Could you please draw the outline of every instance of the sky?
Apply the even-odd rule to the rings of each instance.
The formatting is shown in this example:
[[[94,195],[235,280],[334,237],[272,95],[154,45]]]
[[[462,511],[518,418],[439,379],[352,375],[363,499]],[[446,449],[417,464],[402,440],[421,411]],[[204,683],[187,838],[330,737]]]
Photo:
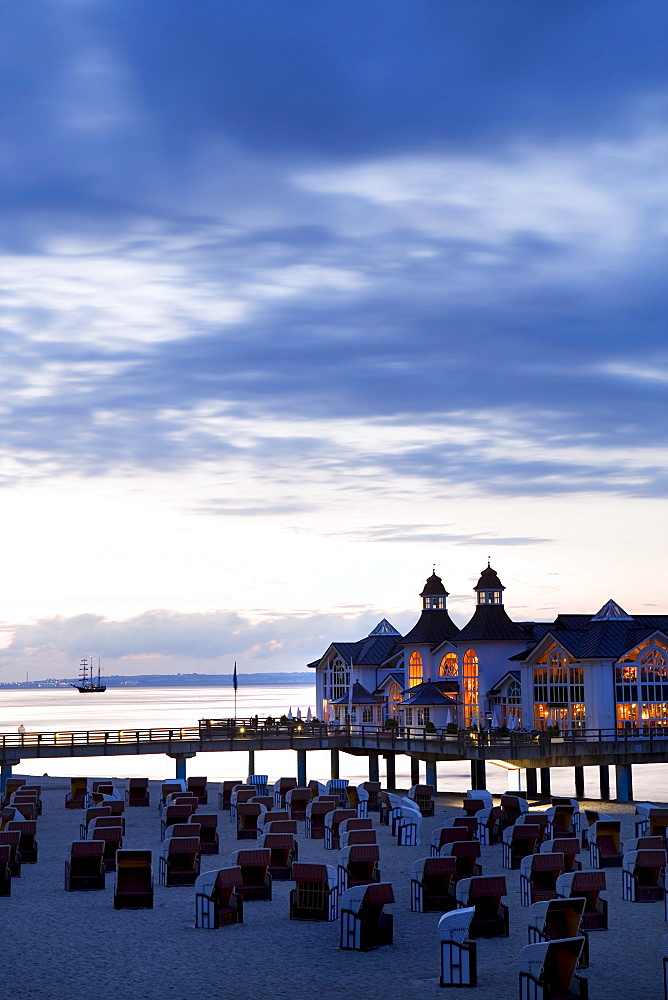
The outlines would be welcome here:
[[[1,9],[0,227],[0,680],[73,675],[80,656],[100,656],[108,673],[231,672],[301,670],[332,641],[361,638],[384,616],[403,632],[418,617],[420,590],[433,565],[446,583],[452,617],[462,625],[473,612],[473,587],[489,556],[504,584],[506,608],[516,620],[549,619],[559,612],[596,612],[611,596],[629,612],[666,611],[666,203],[668,165],[666,8],[662,0],[364,0],[242,0],[22,0]]]

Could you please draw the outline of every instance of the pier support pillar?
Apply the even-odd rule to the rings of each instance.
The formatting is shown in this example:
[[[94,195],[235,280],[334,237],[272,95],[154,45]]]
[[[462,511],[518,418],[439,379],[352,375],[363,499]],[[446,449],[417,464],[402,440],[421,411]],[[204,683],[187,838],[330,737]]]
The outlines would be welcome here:
[[[20,763],[20,760],[3,760],[0,766],[0,793],[4,794],[6,787],[7,781],[11,776],[12,772],[12,768]]]
[[[410,759],[410,777],[411,785],[416,785],[420,783],[420,770],[419,765],[420,763],[418,758],[412,757]]]
[[[248,750],[248,776],[255,774],[255,750]]]
[[[396,788],[396,777],[395,754],[388,754],[385,756],[386,762],[386,789],[393,792]]]
[[[306,754],[306,750],[297,750],[297,782],[299,787],[305,787],[307,783]]]
[[[484,759],[473,759],[471,762],[471,784],[472,790],[481,790],[486,789],[486,763]]]
[[[629,802],[633,800],[632,771],[632,765],[629,764],[625,765],[615,765],[616,779],[617,802]]]
[[[585,798],[584,766],[574,766],[575,790],[575,798]]]
[[[175,776],[177,780],[186,780],[187,774],[187,767],[186,763],[187,759],[194,757],[196,754],[169,754],[175,761]]]
[[[526,791],[528,797],[537,797],[537,768],[526,768]]]
[[[436,759],[426,761],[426,784],[432,786],[435,794],[437,793],[437,774]]]
[[[376,752],[369,754],[369,781],[374,782],[380,782],[379,760],[379,756]]]
[[[540,792],[541,796],[549,798],[551,793],[551,787],[550,768],[540,768]]]
[[[330,749],[330,777],[333,779],[340,779],[340,772],[339,749]]]
[[[599,765],[600,800],[605,801],[610,801],[610,788],[609,765]]]

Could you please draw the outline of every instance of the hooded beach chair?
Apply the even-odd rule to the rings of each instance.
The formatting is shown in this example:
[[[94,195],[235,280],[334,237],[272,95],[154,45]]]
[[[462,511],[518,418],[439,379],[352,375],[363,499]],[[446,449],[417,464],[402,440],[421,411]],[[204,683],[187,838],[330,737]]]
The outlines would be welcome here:
[[[271,851],[267,849],[254,849],[252,850],[239,850],[232,857],[233,864],[241,869],[242,880],[236,891],[247,901],[272,900],[272,879],[268,869],[271,861]]]
[[[30,796],[32,798],[36,801],[38,815],[42,814],[41,786],[37,785],[31,785],[25,784],[13,794],[18,794],[24,797]]]
[[[206,805],[208,801],[207,780],[207,776],[189,776],[187,779],[187,791],[196,796],[199,805]]]
[[[503,831],[501,825],[502,812],[500,806],[494,807],[486,807],[479,810],[475,815],[477,822],[477,826],[476,837],[482,845],[487,846],[497,844],[502,842],[502,835]],[[477,800],[470,799],[469,802],[476,802]]]
[[[338,800],[333,797],[317,797],[312,799],[306,804],[305,815],[305,836],[310,839],[324,839],[325,835],[325,818],[328,813],[337,809],[338,805]]]
[[[635,821],[636,831],[641,830],[636,836],[661,836],[666,839],[668,827],[668,808],[652,807],[648,812],[646,818]]]
[[[316,779],[313,779],[308,782],[308,788],[310,789],[311,797],[313,798],[327,796],[327,789],[325,784]]]
[[[223,811],[228,811],[230,808],[230,803],[232,792],[237,786],[241,786],[245,783],[241,779],[224,780],[221,784],[221,789],[219,793],[219,809]]]
[[[503,830],[502,840],[503,848],[503,867],[507,869],[519,869],[523,858],[531,855],[538,850],[538,845],[541,838],[541,830],[540,826],[518,823]]]
[[[534,903],[553,899],[557,897],[556,883],[559,876],[564,873],[564,854],[548,853],[526,856],[520,863],[520,901],[522,906],[529,906]]]
[[[547,838],[552,839],[559,837],[577,836],[579,831],[579,826],[577,818],[578,810],[571,804],[561,803],[550,807],[546,811],[548,821]]]
[[[10,859],[10,849],[9,845],[0,845],[0,897],[6,897],[11,896],[11,881],[12,877],[9,863]]]
[[[588,980],[575,972],[584,947],[584,937],[576,937],[528,945],[521,949],[519,957],[519,1000],[588,1000]]]
[[[258,819],[258,835],[275,834],[286,834],[297,835],[297,821],[288,819],[288,814],[283,811],[274,811],[276,812],[262,814]],[[272,817],[278,816],[282,818],[276,819]]]
[[[621,822],[617,820],[598,820],[587,829],[587,838],[589,843],[590,857],[590,866],[594,869],[608,867],[620,867],[622,863],[623,853],[621,845]]]
[[[20,849],[21,833],[17,830],[10,830],[9,826],[4,830],[0,832],[0,846],[7,846],[10,850],[9,865],[13,879],[21,876],[21,859]]]
[[[580,853],[581,847],[579,839],[575,837],[562,837],[544,841],[540,847],[540,853],[561,853],[564,857],[564,871],[568,873],[581,870],[582,865],[575,857]]]
[[[465,815],[470,816],[474,815],[482,809],[493,808],[493,801],[491,793],[486,790],[474,790],[470,789],[465,792],[462,805]]]
[[[249,785],[237,785],[232,791],[230,798],[230,822],[236,824],[237,820],[237,811],[238,805],[247,803],[256,795],[256,791],[254,787]]]
[[[310,789],[307,787],[297,787],[289,790],[285,795],[285,800],[286,806],[290,814],[290,818],[296,821],[304,821],[306,818],[307,807],[312,798]]]
[[[104,841],[76,841],[71,844],[69,857],[65,863],[65,890],[70,891],[96,891],[105,889]]]
[[[238,804],[236,809],[237,815],[237,829],[236,836],[237,840],[256,840],[258,836],[258,828],[257,824],[258,818],[262,813],[266,813],[266,808],[262,803],[249,801]]]
[[[100,841],[104,844],[103,855],[103,859],[105,871],[110,872],[115,871],[116,865],[116,852],[122,848],[123,838],[122,827],[118,824],[114,827],[99,827],[95,826],[92,830],[90,837],[90,842]]]
[[[114,896],[114,909],[128,908],[136,909],[153,907],[153,894],[152,854],[150,850],[134,850],[122,849],[117,852],[116,881]]]
[[[148,807],[150,804],[150,798],[148,784],[150,779],[142,777],[137,778],[129,778],[126,793],[126,804],[130,807]]]
[[[408,797],[414,801],[418,807],[422,816],[434,816],[434,790],[433,786],[426,784],[417,784],[412,786],[408,791]]]
[[[454,885],[453,879],[456,875],[456,859],[449,857],[443,857],[435,858],[431,857],[417,860],[411,867],[410,876],[411,912],[444,912],[456,908],[456,900],[451,889]]]
[[[438,926],[441,966],[440,987],[475,987],[477,983],[477,944],[470,936],[471,923],[475,915],[475,907],[467,907],[446,912],[440,919]]]
[[[115,797],[115,789],[112,781],[108,780],[97,780],[92,782],[92,790],[88,793],[87,806],[101,805],[105,797]]]
[[[455,824],[453,820],[449,820],[440,828],[433,831],[430,840],[430,850],[431,856],[435,857],[439,856],[441,849],[444,845],[462,841],[470,841],[474,840],[467,828]]]
[[[188,837],[172,837],[166,841],[162,849],[159,861],[159,874],[160,884],[167,887],[190,885],[194,885],[200,870],[200,848],[199,837],[190,836]]]
[[[201,854],[206,855],[217,855],[219,851],[218,816],[216,813],[196,813],[191,818],[192,822],[200,823],[200,842]]]
[[[355,810],[338,808],[326,813],[324,819],[324,847],[328,850],[337,850],[340,848],[339,825],[346,820],[356,818]]]
[[[333,795],[337,797],[339,806],[343,808],[348,805],[347,789],[350,781],[347,779],[334,778],[327,781],[325,794],[329,796]]]
[[[381,790],[380,782],[367,781],[357,787],[364,790],[368,793],[367,812],[377,812],[379,809],[379,797]]]
[[[343,804],[356,811],[356,816],[361,819],[367,818],[368,814],[368,793],[364,788],[348,785],[346,789],[346,802]]]
[[[166,805],[168,798],[172,795],[187,792],[186,783],[185,779],[173,779],[162,782],[160,794],[159,807],[161,810]]]
[[[8,832],[18,832],[20,835],[18,850],[22,864],[29,864],[36,863],[38,859],[38,843],[36,839],[37,824],[36,821],[14,820],[8,823],[7,828]]]
[[[347,847],[358,845],[373,845],[377,844],[377,834],[375,830],[371,829],[364,829],[358,830],[354,829],[340,834],[339,837],[341,849]]]
[[[482,876],[482,868],[479,862],[481,855],[481,847],[478,841],[455,841],[455,842],[443,845],[439,857],[454,858],[456,868],[453,877],[453,884],[461,879]]]
[[[340,914],[341,924],[340,949],[365,951],[386,945],[391,945],[393,941],[393,915],[384,911],[384,906],[395,902],[391,883],[376,883],[371,885],[353,887],[345,891],[340,898]]]
[[[353,845],[340,850],[338,864],[338,882],[340,895],[346,890],[355,886],[371,884],[381,880],[379,868],[379,849],[377,845]]]
[[[168,828],[177,823],[186,823],[195,812],[195,804],[191,802],[187,804],[169,804],[165,807],[161,824],[161,836],[164,840]]]
[[[608,907],[607,900],[599,894],[606,889],[606,876],[603,870],[565,873],[559,875],[556,882],[556,889],[559,898],[572,898],[577,897],[584,898],[585,902],[582,918],[582,927],[584,931],[597,930],[606,930],[608,926]]]
[[[388,824],[391,829],[392,835],[397,837],[398,846],[418,846],[420,842],[420,831],[422,820],[422,815],[416,802],[409,798],[396,795],[388,792],[388,798],[391,808],[388,814]]]
[[[8,777],[6,783],[5,790],[2,797],[1,804],[3,807],[8,805],[13,794],[20,788],[26,784],[26,778]]]
[[[501,796],[500,801],[501,814],[500,825],[503,830],[515,824],[521,815],[529,810],[527,800],[514,794],[507,793]]]
[[[267,833],[263,837],[261,843],[262,848],[270,851],[270,858],[268,869],[273,881],[291,881],[291,874],[294,861],[297,860],[298,854],[297,842],[292,834]]]
[[[243,897],[236,891],[242,880],[241,870],[238,866],[200,873],[195,883],[195,928],[217,929],[221,927],[243,922]]]
[[[335,868],[331,865],[294,862],[292,869],[292,877],[296,887],[290,891],[290,919],[321,921],[334,921],[338,915],[338,880]]]
[[[69,809],[84,809],[88,793],[88,778],[70,778],[70,792],[66,794],[65,807]]]
[[[297,787],[297,779],[293,777],[280,777],[274,784],[273,788],[274,800],[274,804],[276,808],[282,809],[286,809],[286,798],[287,792]]]
[[[19,796],[18,794],[12,797],[11,807],[25,820],[36,820],[39,813],[37,801],[34,797]]]
[[[650,902],[661,901],[664,897],[663,874],[666,864],[666,850],[641,850],[629,852],[623,856],[622,871],[622,898],[627,901],[640,902]]]
[[[266,796],[268,793],[268,775],[253,774],[248,776],[246,784],[254,787],[256,796]]]
[[[586,900],[582,897],[577,898],[558,898],[533,904],[529,909],[528,930],[528,943],[579,937],[584,937],[584,945],[578,965],[585,969],[589,964],[589,953],[588,940],[582,929],[582,921]]]
[[[469,932],[471,938],[496,936],[507,937],[509,933],[508,907],[500,901],[507,895],[506,880],[504,876],[482,876],[459,880],[455,887],[455,892],[458,909],[473,907],[475,911],[471,921]]]
[[[515,825],[528,825],[539,826],[541,832],[538,843],[542,843],[547,837],[549,822],[547,812],[541,811],[530,810],[521,814]]]

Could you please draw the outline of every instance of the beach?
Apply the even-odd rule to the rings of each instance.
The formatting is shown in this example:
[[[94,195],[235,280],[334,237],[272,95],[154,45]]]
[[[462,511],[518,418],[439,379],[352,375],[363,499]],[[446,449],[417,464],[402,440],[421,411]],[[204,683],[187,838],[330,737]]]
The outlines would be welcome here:
[[[423,819],[420,847],[398,847],[388,828],[378,825],[378,814],[372,814],[380,849],[381,878],[394,884],[394,944],[366,953],[339,950],[339,923],[289,921],[288,898],[293,883],[274,881],[272,902],[246,902],[243,923],[212,931],[194,928],[194,887],[168,888],[158,885],[158,859],[160,851],[159,782],[150,782],[151,807],[126,809],[125,847],[152,849],[156,895],[153,910],[113,910],[114,875],[108,873],[104,892],[65,892],[63,883],[64,863],[71,842],[78,839],[83,812],[63,808],[69,780],[37,777],[28,780],[42,786],[43,813],[38,820],[39,861],[34,865],[24,865],[21,878],[13,880],[11,897],[2,899],[4,987],[13,1000],[90,1000],[93,996],[119,1000],[268,995],[293,1000],[344,996],[383,1000],[392,992],[409,998],[441,998],[437,913],[410,913],[409,874],[413,861],[429,855],[429,835],[446,819],[461,814],[461,796],[438,795],[435,816]],[[668,932],[662,903],[630,903],[621,900],[621,869],[606,869],[610,930],[590,933],[589,998],[661,1000],[662,994],[662,936]],[[506,876],[510,914],[510,937],[478,940],[478,986],[471,994],[483,1000],[518,997],[518,952],[527,942],[527,909],[519,904],[519,872],[502,869],[501,846],[482,847],[483,873]],[[220,855],[202,856],[202,872],[228,866],[233,852],[253,843],[238,840],[228,813],[218,811],[218,783],[209,783],[209,802],[199,810],[219,812]],[[324,850],[323,841],[306,839],[302,823],[298,824],[299,860],[335,864],[337,852]],[[632,838],[634,805],[605,804],[604,809],[622,819],[622,839]],[[587,868],[588,854],[579,855]]]

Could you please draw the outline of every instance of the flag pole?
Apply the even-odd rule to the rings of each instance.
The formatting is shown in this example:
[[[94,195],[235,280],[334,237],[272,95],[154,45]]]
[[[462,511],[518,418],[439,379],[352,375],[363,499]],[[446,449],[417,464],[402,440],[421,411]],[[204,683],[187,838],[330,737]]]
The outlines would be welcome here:
[[[233,680],[234,698],[234,717],[236,722],[237,712],[237,690],[238,686],[237,671],[237,664],[234,660]]]

